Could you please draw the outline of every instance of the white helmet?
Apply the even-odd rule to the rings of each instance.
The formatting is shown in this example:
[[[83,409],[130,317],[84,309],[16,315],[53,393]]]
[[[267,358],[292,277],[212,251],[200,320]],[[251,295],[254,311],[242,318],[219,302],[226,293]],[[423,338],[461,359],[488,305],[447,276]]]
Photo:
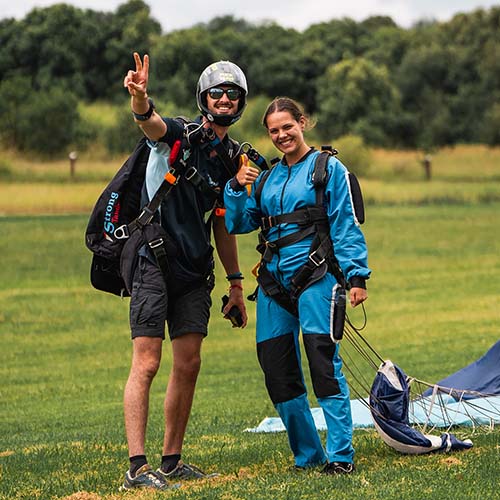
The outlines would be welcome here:
[[[218,61],[210,65],[202,72],[198,81],[196,94],[197,104],[200,111],[208,120],[222,126],[229,126],[236,122],[241,116],[246,105],[246,98],[248,91],[246,78],[242,70],[235,64],[229,61]],[[218,85],[232,85],[238,87],[242,92],[238,105],[238,109],[236,113],[232,115],[219,115],[211,113],[208,109],[207,104],[207,90]]]

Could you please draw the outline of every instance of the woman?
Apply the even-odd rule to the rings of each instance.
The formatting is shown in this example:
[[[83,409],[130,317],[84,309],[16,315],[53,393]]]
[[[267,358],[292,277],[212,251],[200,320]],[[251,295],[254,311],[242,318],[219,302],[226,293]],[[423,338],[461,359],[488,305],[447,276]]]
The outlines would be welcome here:
[[[353,472],[352,421],[348,386],[341,370],[338,337],[333,326],[343,313],[334,300],[342,285],[349,289],[349,299],[353,308],[367,299],[365,281],[371,275],[367,263],[367,247],[355,213],[348,172],[341,162],[333,156],[328,157],[324,187],[315,190],[313,175],[317,158],[322,153],[308,146],[304,139],[304,131],[309,124],[309,119],[297,103],[285,96],[271,101],[262,120],[275,147],[284,154],[281,160],[267,175],[246,164],[225,187],[226,225],[230,233],[246,233],[261,227],[259,247],[263,254],[259,271],[259,289],[257,301],[257,351],[269,395],[287,430],[289,441],[295,460],[295,467],[301,469],[325,464],[321,471],[326,474],[344,474]],[[298,337],[301,328],[314,391],[325,417],[327,428],[326,451],[322,445],[310,410],[301,367]],[[245,188],[253,184],[250,194]],[[301,221],[307,215],[309,223]]]

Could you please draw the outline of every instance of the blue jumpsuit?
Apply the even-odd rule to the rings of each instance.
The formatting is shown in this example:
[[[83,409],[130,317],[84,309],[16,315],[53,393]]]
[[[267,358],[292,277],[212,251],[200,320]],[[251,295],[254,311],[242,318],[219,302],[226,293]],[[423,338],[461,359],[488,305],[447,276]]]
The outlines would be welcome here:
[[[307,467],[329,462],[353,462],[352,425],[349,390],[343,373],[338,344],[333,341],[333,310],[336,279],[328,272],[324,277],[303,291],[298,300],[298,318],[291,314],[259,290],[257,302],[257,351],[270,397],[287,430],[289,441],[297,466]],[[256,180],[249,196],[246,190],[236,192],[228,182],[225,189],[226,225],[230,233],[247,233],[259,228],[261,217],[289,213],[301,208],[315,205],[316,197],[312,176],[318,151],[312,150],[298,163],[289,167],[282,161],[273,168],[262,189],[259,208],[254,193],[262,177],[262,173]],[[348,282],[354,277],[368,279],[370,272],[367,263],[366,243],[355,216],[348,178],[348,171],[338,159],[331,157],[328,162],[324,201],[330,227],[330,234],[336,257]],[[275,279],[288,289],[294,273],[307,261],[313,234],[301,241],[279,249],[266,266]],[[302,371],[299,343],[299,330],[301,330],[315,394],[324,414],[327,427],[326,454],[312,418]],[[267,234],[267,240],[272,241],[298,231],[297,224],[283,223],[271,228]]]

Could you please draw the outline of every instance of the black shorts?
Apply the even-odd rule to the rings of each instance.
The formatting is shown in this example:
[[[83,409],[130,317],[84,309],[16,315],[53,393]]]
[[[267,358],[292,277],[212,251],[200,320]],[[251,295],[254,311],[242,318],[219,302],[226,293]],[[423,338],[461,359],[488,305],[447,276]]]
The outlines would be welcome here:
[[[208,324],[212,302],[210,295],[214,285],[214,277],[212,273],[207,279],[188,284],[184,283],[170,283],[166,286],[164,278],[159,268],[145,257],[140,257],[134,276],[132,293],[130,303],[130,325],[132,338],[145,336],[165,338],[165,320],[168,325],[169,337],[173,339],[188,333],[199,333],[206,337],[208,331]]]

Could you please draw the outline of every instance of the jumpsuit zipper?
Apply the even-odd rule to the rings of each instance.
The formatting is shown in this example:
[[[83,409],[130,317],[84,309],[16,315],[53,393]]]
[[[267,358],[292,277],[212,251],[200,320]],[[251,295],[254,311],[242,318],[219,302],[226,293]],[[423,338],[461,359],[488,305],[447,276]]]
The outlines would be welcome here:
[[[287,178],[283,186],[280,198],[280,210],[282,215],[284,212],[283,206],[284,192],[287,185],[290,179],[291,175],[291,169],[288,165],[287,168]],[[284,279],[283,274],[280,268],[280,251],[278,248],[277,255],[277,273],[280,277],[280,281],[283,283]],[[281,223],[278,227],[278,239],[281,238]]]

